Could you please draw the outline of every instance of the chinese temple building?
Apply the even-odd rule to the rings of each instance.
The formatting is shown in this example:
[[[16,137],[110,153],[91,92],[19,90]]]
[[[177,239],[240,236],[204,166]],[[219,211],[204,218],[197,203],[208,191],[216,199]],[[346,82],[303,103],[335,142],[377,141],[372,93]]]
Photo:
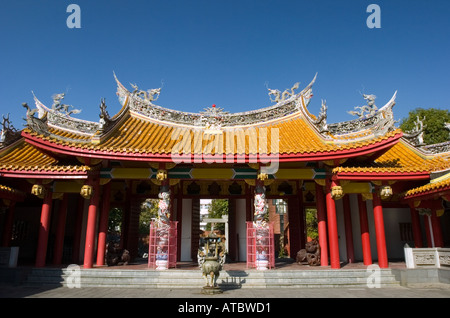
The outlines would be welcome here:
[[[383,106],[377,108],[374,95],[364,95],[368,105],[354,109],[355,120],[336,123],[327,123],[327,106],[324,101],[318,116],[308,111],[314,80],[298,93],[298,84],[284,92],[268,89],[273,106],[247,112],[229,113],[214,105],[198,113],[181,112],[155,105],[160,89],[142,91],[136,86],[130,91],[117,81],[117,95],[122,108],[113,117],[108,114],[104,99],[100,106],[100,120],[96,122],[75,118],[78,111],[62,103],[63,95],[54,95],[54,105],[47,107],[34,96],[34,110],[25,103],[27,126],[19,132],[4,116],[0,147],[0,193],[1,201],[0,228],[2,246],[20,246],[19,261],[31,263],[38,267],[68,263],[84,264],[85,268],[104,265],[108,230],[108,214],[115,206],[124,210],[121,245],[129,250],[132,258],[138,255],[138,227],[141,202],[149,198],[161,198],[161,192],[168,193],[167,219],[177,223],[177,261],[196,261],[200,230],[199,221],[200,199],[229,199],[227,251],[232,261],[246,262],[246,223],[255,219],[255,189],[264,188],[265,200],[282,199],[288,204],[284,225],[287,241],[287,252],[292,259],[306,245],[305,208],[314,207],[317,211],[321,265],[339,269],[342,262],[363,262],[366,266],[376,262],[382,268],[389,267],[389,260],[403,260],[405,243],[417,247],[441,247],[450,246],[450,142],[437,145],[425,146],[421,144],[422,129],[418,118],[416,130],[407,132],[395,127],[393,110],[396,94]]]

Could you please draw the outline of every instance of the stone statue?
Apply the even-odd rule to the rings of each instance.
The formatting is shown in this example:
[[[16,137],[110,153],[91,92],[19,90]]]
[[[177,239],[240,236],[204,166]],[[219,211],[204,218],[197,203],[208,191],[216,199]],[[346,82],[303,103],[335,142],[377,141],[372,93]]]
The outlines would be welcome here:
[[[128,250],[124,249],[120,249],[119,244],[111,241],[106,244],[108,245],[107,246],[105,256],[106,264],[109,266],[123,265],[127,265],[129,263],[130,259],[130,255]]]
[[[297,253],[296,260],[297,263],[300,264],[306,263],[311,266],[316,266],[320,265],[320,246],[318,240],[315,239],[305,244],[305,249],[302,249]]]

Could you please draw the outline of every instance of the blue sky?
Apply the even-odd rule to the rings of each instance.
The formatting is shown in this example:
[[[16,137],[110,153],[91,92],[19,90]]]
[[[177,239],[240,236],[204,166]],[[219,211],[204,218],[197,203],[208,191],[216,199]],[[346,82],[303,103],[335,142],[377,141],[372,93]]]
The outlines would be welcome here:
[[[318,72],[310,111],[318,115],[321,99],[327,99],[329,123],[353,119],[346,111],[365,104],[360,93],[375,94],[378,107],[384,105],[398,89],[397,104],[394,109],[395,119],[401,119],[416,107],[449,109],[450,39],[450,0],[369,1],[361,0],[272,1],[266,0],[166,0],[162,1],[138,0],[0,0],[0,115],[10,113],[14,127],[23,128],[25,113],[22,102],[33,104],[32,90],[46,106],[51,106],[53,93],[67,93],[64,102],[84,111],[77,118],[98,121],[100,99],[105,98],[111,116],[120,110],[113,73],[131,90],[129,83],[135,83],[142,89],[158,88],[164,83],[157,105],[179,110],[197,112],[214,104],[231,112],[251,110],[271,105],[265,84],[282,91],[297,82],[304,88]],[[69,29],[66,24],[67,6],[73,2],[81,7],[81,29]],[[381,29],[371,29],[366,26],[367,6],[373,2],[381,7]]]

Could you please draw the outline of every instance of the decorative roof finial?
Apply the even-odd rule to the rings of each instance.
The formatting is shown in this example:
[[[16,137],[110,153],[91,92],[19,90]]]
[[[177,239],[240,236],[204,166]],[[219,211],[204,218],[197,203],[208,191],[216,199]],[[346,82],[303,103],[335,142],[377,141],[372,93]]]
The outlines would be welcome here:
[[[371,94],[370,95],[362,94],[363,98],[367,101],[367,105],[361,106],[362,107],[356,106],[354,111],[348,111],[349,114],[357,116],[360,118],[364,118],[373,116],[376,112],[378,109],[375,103],[376,96]]]
[[[68,116],[72,114],[78,114],[82,111],[78,109],[74,109],[69,111],[69,108],[73,108],[73,106],[64,104],[61,103],[61,100],[65,98],[65,93],[59,93],[61,94],[56,94],[52,95],[53,101],[52,109],[57,111],[63,115]]]

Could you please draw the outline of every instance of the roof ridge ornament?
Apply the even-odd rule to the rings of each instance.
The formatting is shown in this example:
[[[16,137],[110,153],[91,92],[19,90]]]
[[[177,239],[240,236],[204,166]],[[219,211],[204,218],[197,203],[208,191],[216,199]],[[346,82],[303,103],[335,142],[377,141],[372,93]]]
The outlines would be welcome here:
[[[322,100],[322,102],[320,112],[317,119],[312,122],[314,123],[319,130],[320,133],[328,132],[327,117],[327,109],[326,100]]]
[[[6,116],[6,118],[3,114],[3,118],[2,123],[1,122],[2,127],[0,135],[0,147],[3,147],[8,145],[19,139],[21,135],[19,131],[13,126],[9,118],[9,112]]]
[[[222,133],[221,127],[222,125],[223,120],[223,116],[229,114],[229,112],[228,111],[224,111],[223,108],[216,107],[215,103],[211,107],[205,108],[203,109],[205,110],[200,112],[201,116],[201,122],[205,121],[205,125],[206,131],[204,132],[213,134]]]
[[[352,115],[357,116],[360,118],[365,118],[370,117],[374,115],[378,109],[378,108],[375,104],[375,102],[376,96],[372,94],[362,94],[363,98],[367,101],[367,105],[354,107],[355,111],[348,111],[348,113]]]
[[[290,98],[295,95],[295,90],[299,88],[300,82],[296,82],[290,89],[286,89],[282,94],[281,91],[277,89],[270,89],[266,82],[266,88],[267,88],[269,92],[268,94],[271,101],[272,102],[277,103],[282,102]],[[271,96],[272,95],[276,97],[273,100]]]
[[[100,117],[99,123],[100,125],[99,130],[100,132],[104,132],[108,127],[112,121],[110,116],[106,109],[107,107],[106,103],[105,102],[105,98],[103,98],[101,99],[100,108],[100,113],[99,117]]]
[[[52,110],[54,110],[65,116],[69,116],[68,117],[72,114],[77,114],[81,113],[81,109],[77,109],[69,110],[71,108],[75,108],[71,105],[69,105],[61,103],[65,96],[65,93],[58,93],[60,94],[55,94],[52,96],[53,102],[52,106]]]
[[[185,125],[195,127],[202,127],[205,121],[208,116],[208,111],[198,113],[179,111],[163,107],[152,103],[155,99],[155,95],[159,96],[160,89],[145,91],[139,90],[136,84],[132,84],[134,89],[131,93],[119,80],[114,72],[114,77],[117,84],[117,95],[122,106],[127,107],[130,111],[146,118],[165,122],[163,123]],[[298,111],[297,100],[302,96],[305,100],[305,105],[308,104],[312,96],[312,86],[316,79],[317,73],[314,78],[307,87],[300,92],[295,94],[297,87],[297,82],[291,89],[277,95],[280,101],[275,104],[268,107],[250,111],[234,113],[220,112],[216,109],[220,116],[220,126],[223,128],[260,124],[273,120],[278,120],[290,116]],[[284,97],[285,100],[281,101]]]
[[[139,90],[138,86],[135,84],[130,83],[134,90],[130,93],[133,95],[141,98],[146,101],[150,104],[158,99],[161,92],[162,87],[161,87],[157,89],[150,89],[146,91],[142,90]]]
[[[424,125],[425,117],[421,120],[418,115],[414,124],[415,125],[413,129],[409,131],[405,131],[403,135],[407,140],[415,146],[424,146],[425,144],[423,138],[424,133],[424,129],[428,126]]]
[[[359,108],[362,111],[358,112],[356,111],[355,114],[360,115],[357,119],[330,124],[328,125],[329,133],[335,137],[339,138],[340,136],[349,135],[356,135],[364,133],[364,136],[360,137],[364,139],[372,135],[379,136],[384,134],[394,129],[394,125],[398,122],[394,120],[393,112],[392,109],[396,102],[397,91],[396,90],[391,99],[382,107],[378,109],[374,102],[376,95],[363,95],[366,100],[368,100],[368,105],[360,107],[355,107],[355,109]],[[369,115],[365,114],[368,111]],[[347,139],[343,139],[345,142]]]
[[[26,114],[26,118],[23,119],[26,120],[26,125],[29,129],[45,136],[49,136],[47,121],[47,117],[39,118],[35,117],[34,114],[39,111],[37,108],[33,109],[31,109],[27,103],[22,103],[22,106],[27,109]]]

